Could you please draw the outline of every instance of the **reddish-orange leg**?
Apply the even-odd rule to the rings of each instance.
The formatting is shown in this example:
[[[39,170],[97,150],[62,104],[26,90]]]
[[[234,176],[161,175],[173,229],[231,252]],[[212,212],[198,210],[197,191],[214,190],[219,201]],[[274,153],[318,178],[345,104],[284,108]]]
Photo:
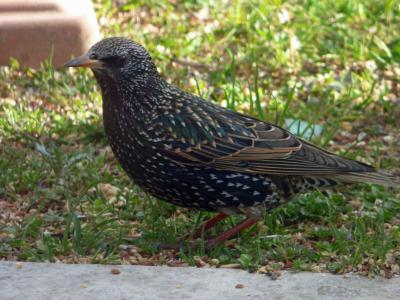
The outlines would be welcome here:
[[[204,232],[213,227],[218,223],[224,219],[228,217],[228,215],[221,213],[219,213],[219,214],[208,220],[198,227],[195,232],[193,236],[194,240],[202,236],[203,232]],[[173,249],[178,250],[183,246],[182,242],[177,244],[159,244],[158,247],[162,249]],[[192,236],[188,234],[187,234],[185,238],[186,239],[191,238]],[[194,244],[197,242],[193,243]]]
[[[226,231],[220,235],[207,241],[206,246],[208,249],[213,247],[227,240],[238,233],[247,228],[248,228],[257,223],[258,222],[252,219],[248,218],[247,219],[240,223],[234,227]]]
[[[209,249],[229,239],[238,233],[247,228],[248,228],[257,223],[258,221],[248,218],[242,222],[218,236],[214,238],[208,239],[206,243],[206,248]],[[224,219],[228,217],[226,214],[221,213],[207,221],[197,229],[194,235],[194,239],[200,237],[203,232],[213,227],[219,222]],[[182,244],[160,244],[159,247],[163,249],[174,249],[179,250],[182,246]],[[197,243],[196,241],[191,245],[195,246]]]
[[[218,223],[229,216],[225,215],[227,214],[220,213],[219,214],[210,219],[198,227],[194,234],[193,238],[197,238],[201,237],[202,233],[213,227]]]

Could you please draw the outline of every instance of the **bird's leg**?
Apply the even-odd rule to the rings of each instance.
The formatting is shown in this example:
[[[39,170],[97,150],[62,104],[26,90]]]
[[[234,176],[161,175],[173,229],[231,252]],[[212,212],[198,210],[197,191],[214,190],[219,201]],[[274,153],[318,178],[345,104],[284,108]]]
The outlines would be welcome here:
[[[218,223],[229,216],[223,213],[219,213],[219,214],[210,219],[198,227],[193,236],[194,238],[198,238],[201,237],[202,233],[209,229],[213,227]]]
[[[247,228],[248,228],[257,223],[257,221],[253,219],[249,218],[247,218],[242,222],[218,236],[214,238],[208,240],[206,245],[207,249],[209,249],[227,240],[238,233]]]
[[[219,213],[219,214],[208,220],[202,224],[198,227],[197,228],[193,236],[194,239],[201,237],[202,233],[211,228],[224,219],[228,217],[229,216],[223,213]],[[178,250],[183,247],[184,243],[170,244],[165,244],[161,243],[157,245],[160,249],[169,250]],[[187,234],[184,239],[190,238],[192,236],[189,234]],[[194,245],[197,243],[191,243]]]
[[[243,221],[237,225],[214,238],[208,239],[206,242],[206,248],[209,249],[229,239],[233,236],[245,229],[248,228],[257,223],[257,220],[253,218],[248,218]],[[195,237],[198,238],[201,233],[205,230],[213,227],[219,222],[229,216],[228,215],[221,213],[207,221],[198,228],[195,233]],[[162,249],[170,249],[179,250],[184,245],[180,243],[178,244],[161,244],[157,246]],[[194,248],[199,246],[199,240],[195,241],[189,242]]]

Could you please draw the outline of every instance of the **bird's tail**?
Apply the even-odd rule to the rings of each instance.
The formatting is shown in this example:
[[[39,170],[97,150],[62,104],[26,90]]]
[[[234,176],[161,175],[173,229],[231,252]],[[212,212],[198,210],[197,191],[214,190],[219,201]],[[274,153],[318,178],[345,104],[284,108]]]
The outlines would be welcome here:
[[[373,172],[353,172],[338,174],[331,175],[330,178],[345,183],[370,183],[377,184],[390,187],[400,187],[400,180],[393,175],[380,171],[375,171]]]

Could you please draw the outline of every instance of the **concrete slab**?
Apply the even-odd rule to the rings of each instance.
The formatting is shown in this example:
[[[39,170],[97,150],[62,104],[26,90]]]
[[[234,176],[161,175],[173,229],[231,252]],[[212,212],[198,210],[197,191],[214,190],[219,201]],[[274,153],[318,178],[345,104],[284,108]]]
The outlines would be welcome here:
[[[52,57],[52,61],[55,66],[61,66],[74,55],[80,55],[85,52],[96,42],[100,39],[100,36],[95,14],[91,0],[0,0],[0,64],[7,65],[11,57],[16,58],[22,66],[38,67],[46,60]]]
[[[400,278],[390,279],[370,279],[352,275],[346,277],[328,274],[310,273],[285,273],[277,280],[272,280],[267,276],[259,274],[250,274],[242,270],[157,267],[141,266],[74,265],[37,263],[19,263],[2,261],[0,265],[0,300],[19,299],[41,299],[108,299],[147,299],[151,300],[186,299],[231,299],[319,299],[400,299]]]

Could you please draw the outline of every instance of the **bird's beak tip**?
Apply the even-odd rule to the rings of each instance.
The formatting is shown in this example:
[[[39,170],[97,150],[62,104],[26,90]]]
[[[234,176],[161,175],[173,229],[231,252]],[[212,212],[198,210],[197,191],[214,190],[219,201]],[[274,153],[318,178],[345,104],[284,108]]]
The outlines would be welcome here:
[[[64,68],[73,67],[83,67],[94,68],[99,67],[101,66],[101,62],[98,60],[94,59],[90,59],[88,55],[86,54],[72,59],[63,65]]]

